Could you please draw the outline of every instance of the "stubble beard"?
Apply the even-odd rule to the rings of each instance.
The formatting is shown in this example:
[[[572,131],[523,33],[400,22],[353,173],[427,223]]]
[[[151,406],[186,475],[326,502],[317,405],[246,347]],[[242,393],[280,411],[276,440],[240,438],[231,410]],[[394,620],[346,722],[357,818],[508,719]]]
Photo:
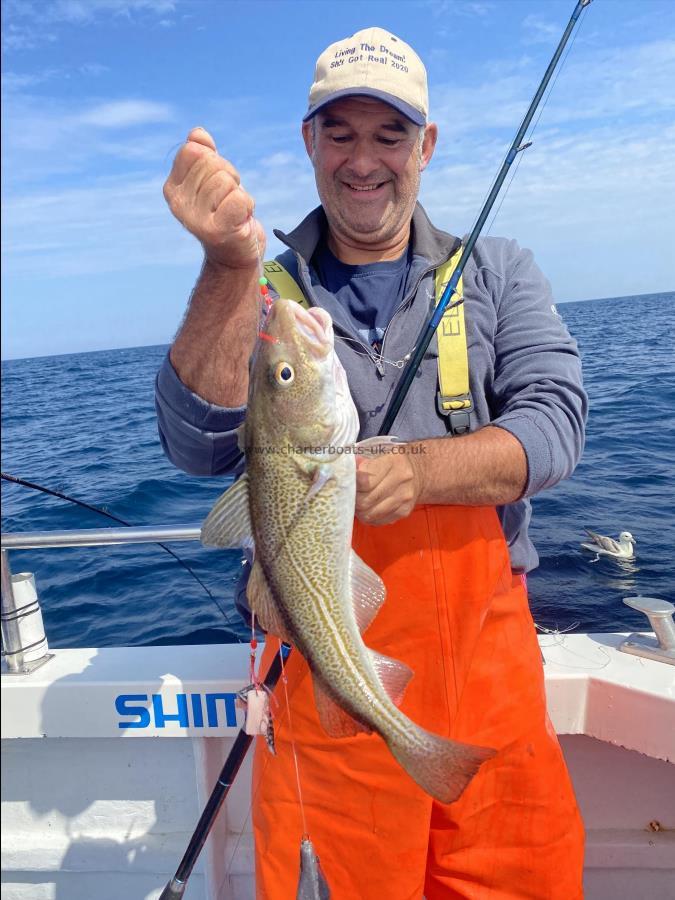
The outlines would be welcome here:
[[[366,210],[350,212],[350,203],[344,204],[340,201],[339,188],[334,187],[335,179],[327,190],[317,182],[317,190],[331,231],[349,243],[377,245],[393,242],[409,225],[419,192],[421,178],[419,170],[413,183],[408,185],[402,190],[399,180],[394,181],[394,196],[386,204],[382,213],[375,218],[375,213]]]

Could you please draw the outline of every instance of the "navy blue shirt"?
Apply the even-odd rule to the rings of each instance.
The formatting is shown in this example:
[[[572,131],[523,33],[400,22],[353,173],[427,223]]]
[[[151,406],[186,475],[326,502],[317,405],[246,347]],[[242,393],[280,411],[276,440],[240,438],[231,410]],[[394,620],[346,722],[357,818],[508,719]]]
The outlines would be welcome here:
[[[411,262],[411,245],[397,260],[358,265],[351,265],[341,262],[332,252],[323,239],[312,256],[311,265],[323,286],[334,295],[349,317],[362,340],[379,350],[385,329],[393,315],[404,300],[407,278]]]

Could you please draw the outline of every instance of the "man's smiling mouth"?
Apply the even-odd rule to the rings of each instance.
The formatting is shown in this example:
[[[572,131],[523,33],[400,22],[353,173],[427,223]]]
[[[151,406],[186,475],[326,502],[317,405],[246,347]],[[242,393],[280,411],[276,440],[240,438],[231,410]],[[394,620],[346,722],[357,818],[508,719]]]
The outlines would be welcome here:
[[[360,192],[368,192],[376,190],[384,185],[387,182],[380,182],[375,184],[363,185],[354,184],[350,183],[346,183],[346,186],[355,191]]]

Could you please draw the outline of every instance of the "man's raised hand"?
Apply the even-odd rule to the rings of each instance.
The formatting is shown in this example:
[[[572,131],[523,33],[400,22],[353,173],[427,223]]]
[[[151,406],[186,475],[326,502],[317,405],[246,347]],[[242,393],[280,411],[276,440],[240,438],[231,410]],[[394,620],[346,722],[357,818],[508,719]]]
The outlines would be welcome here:
[[[164,186],[164,196],[173,214],[202,244],[207,260],[215,265],[237,269],[257,266],[259,252],[264,254],[265,238],[263,229],[254,218],[254,200],[241,186],[239,174],[232,164],[218,154],[214,140],[206,130],[198,127],[190,132],[186,142],[176,156],[171,172]]]

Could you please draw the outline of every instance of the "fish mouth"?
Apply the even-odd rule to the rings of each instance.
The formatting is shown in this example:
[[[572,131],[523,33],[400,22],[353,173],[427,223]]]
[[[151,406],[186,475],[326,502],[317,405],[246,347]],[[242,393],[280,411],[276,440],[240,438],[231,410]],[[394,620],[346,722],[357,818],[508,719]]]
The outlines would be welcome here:
[[[332,321],[330,315],[322,309],[317,307],[304,308],[296,301],[278,300],[273,306],[273,312],[285,319],[302,341],[307,350],[316,358],[323,359],[331,352],[334,343]],[[281,308],[277,309],[281,303]]]

